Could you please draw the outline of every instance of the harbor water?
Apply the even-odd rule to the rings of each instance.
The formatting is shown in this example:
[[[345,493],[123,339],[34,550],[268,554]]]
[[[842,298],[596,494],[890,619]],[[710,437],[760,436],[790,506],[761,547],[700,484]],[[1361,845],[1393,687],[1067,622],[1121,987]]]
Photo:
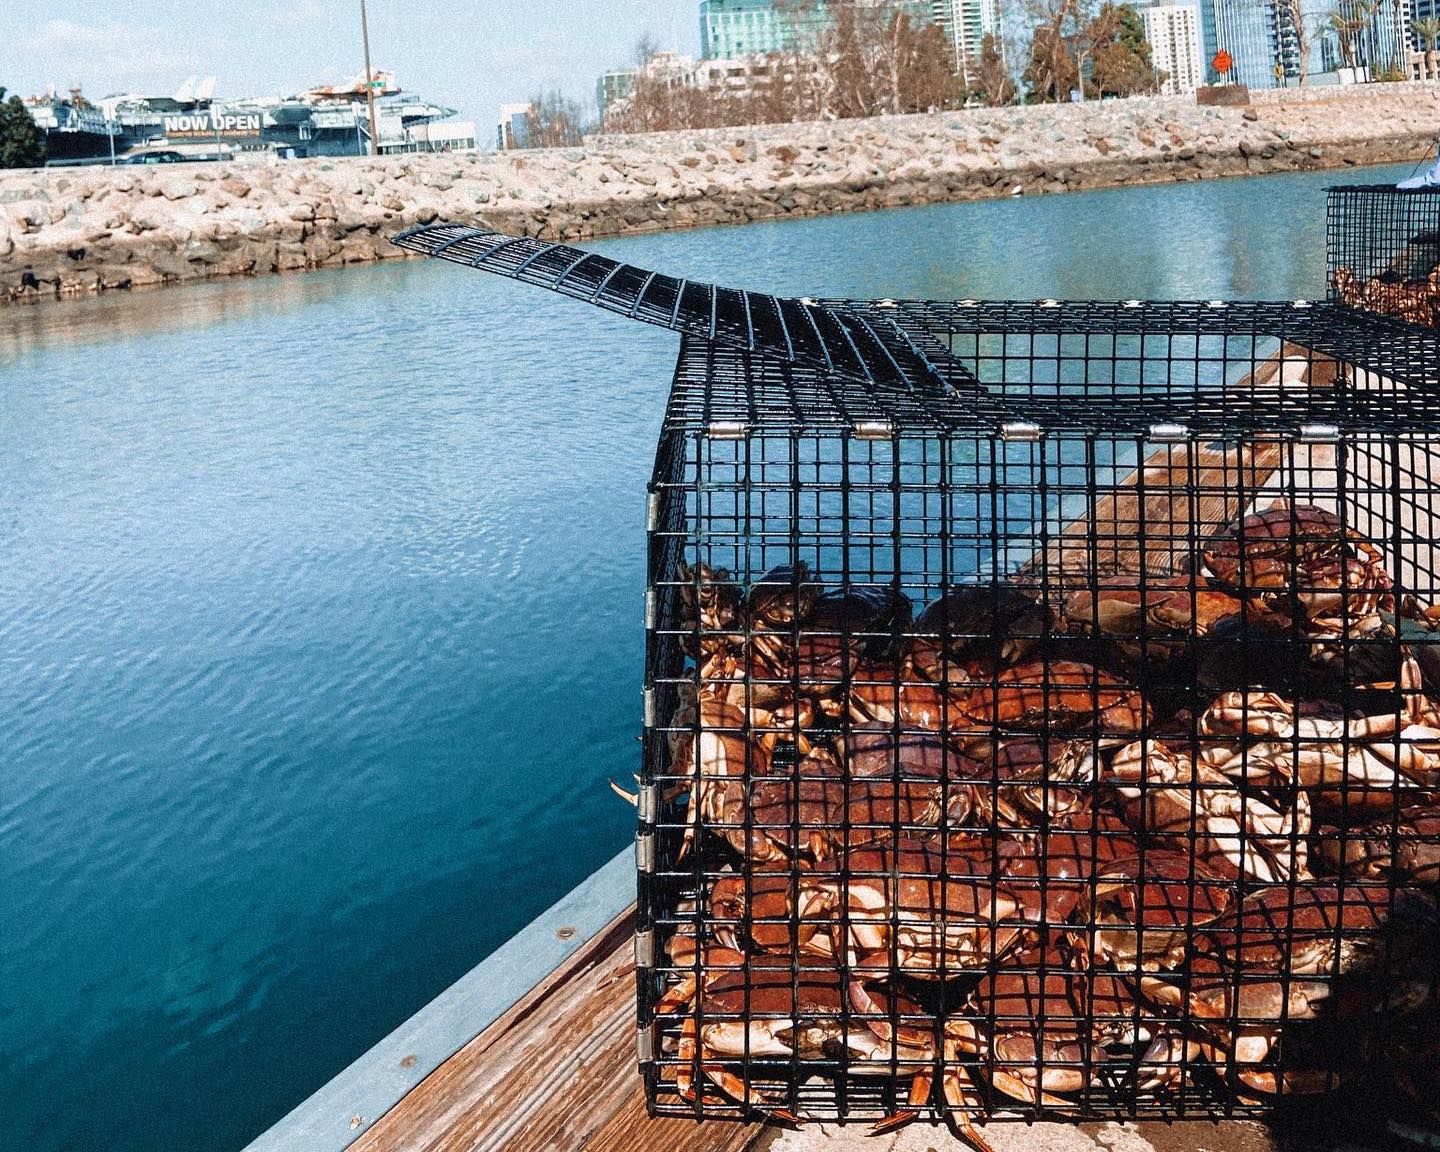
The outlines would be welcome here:
[[[628,779],[638,760],[644,493],[676,339],[547,294],[436,262],[412,262],[0,311],[0,1009],[0,1150],[236,1150],[431,998],[624,845],[634,817],[605,784]],[[783,293],[835,296],[1263,298],[1318,297],[1324,280],[1324,173],[966,204],[604,241],[593,248],[662,271]],[[1388,168],[1344,178],[1387,181],[1408,173]]]

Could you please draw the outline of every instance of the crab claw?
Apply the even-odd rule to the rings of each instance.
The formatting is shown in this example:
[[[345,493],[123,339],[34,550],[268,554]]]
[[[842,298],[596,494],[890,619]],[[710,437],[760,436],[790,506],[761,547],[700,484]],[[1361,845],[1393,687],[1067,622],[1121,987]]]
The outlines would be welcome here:
[[[917,1119],[919,1115],[918,1111],[906,1109],[896,1112],[874,1123],[869,1130],[870,1135],[884,1135],[902,1128]]]
[[[612,791],[623,800],[634,806],[638,806],[638,794],[626,791],[612,779],[609,782],[609,786]]]

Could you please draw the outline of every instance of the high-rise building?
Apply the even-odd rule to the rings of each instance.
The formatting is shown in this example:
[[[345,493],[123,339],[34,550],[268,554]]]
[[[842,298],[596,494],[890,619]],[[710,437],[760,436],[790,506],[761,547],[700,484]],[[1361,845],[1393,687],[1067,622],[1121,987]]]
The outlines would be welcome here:
[[[1383,0],[1377,5],[1361,5],[1341,0],[1337,8],[1331,0],[1215,0],[1217,49],[1228,51],[1235,65],[1227,78],[1258,89],[1297,85],[1303,76],[1311,83],[1334,83],[1376,78],[1387,73],[1403,74],[1409,67],[1411,13],[1410,0]],[[1332,12],[1344,14],[1349,9],[1360,23],[1344,40],[1332,21]]]
[[[971,66],[979,58],[984,37],[999,30],[998,0],[933,0],[931,7],[931,19],[944,30],[953,50],[956,71],[968,79]]]
[[[1182,95],[1191,93],[1205,81],[1205,70],[1201,52],[1199,21],[1196,9],[1188,5],[1158,4],[1140,11],[1155,68],[1166,74],[1161,91],[1167,95]]]
[[[731,59],[776,52],[813,53],[822,34],[834,27],[835,17],[829,0],[701,0],[699,7],[702,59]],[[886,3],[904,12],[916,21],[929,22],[932,18],[932,0],[857,0],[862,4]]]
[[[636,69],[613,69],[602,74],[596,82],[596,102],[599,116],[603,122],[607,108],[628,97],[633,88],[637,73]]]

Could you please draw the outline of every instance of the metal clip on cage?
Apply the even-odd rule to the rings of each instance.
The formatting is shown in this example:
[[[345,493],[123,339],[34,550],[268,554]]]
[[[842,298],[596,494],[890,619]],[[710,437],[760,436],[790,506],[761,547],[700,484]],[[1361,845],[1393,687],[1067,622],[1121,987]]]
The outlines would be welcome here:
[[[1435,683],[1440,521],[1430,499],[1440,435],[1440,334],[1341,303],[1028,303],[798,300],[696,284],[560,245],[440,224],[403,235],[401,246],[524,280],[681,333],[681,344],[648,497],[645,704],[637,906],[638,1049],[651,1111],[704,1118],[769,1115],[898,1124],[919,1114],[971,1125],[995,1114],[1087,1118],[1265,1115],[1283,1091],[1320,1091],[1349,1080],[1362,1058],[1410,1069],[1410,1083],[1435,1087],[1435,1062],[1414,1054],[1434,1032],[1440,866],[1440,684]]]

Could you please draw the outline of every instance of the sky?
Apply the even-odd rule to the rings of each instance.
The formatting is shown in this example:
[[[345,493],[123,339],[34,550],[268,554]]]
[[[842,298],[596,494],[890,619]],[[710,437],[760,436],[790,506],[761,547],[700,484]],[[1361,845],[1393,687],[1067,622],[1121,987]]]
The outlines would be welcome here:
[[[171,95],[190,76],[216,75],[218,98],[263,94],[288,95],[320,83],[335,83],[363,72],[358,0],[290,0],[261,4],[191,0],[183,6],[167,0],[71,0],[57,6],[0,0],[0,86],[24,95],[79,85],[92,99],[129,90]],[[373,66],[395,70],[402,89],[456,108],[483,127],[495,122],[500,103],[525,100],[542,89],[559,88],[574,97],[593,101],[594,81],[605,68],[628,63],[637,38],[649,31],[663,47],[694,53],[698,48],[698,0],[367,0]]]

